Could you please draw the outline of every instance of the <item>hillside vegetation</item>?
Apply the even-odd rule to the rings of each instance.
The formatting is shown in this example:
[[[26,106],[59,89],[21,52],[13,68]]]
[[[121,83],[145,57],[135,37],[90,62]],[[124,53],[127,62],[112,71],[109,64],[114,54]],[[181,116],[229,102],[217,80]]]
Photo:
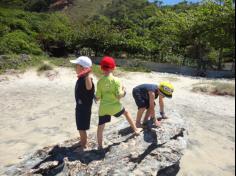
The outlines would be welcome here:
[[[90,55],[101,56],[108,54],[116,57],[133,58],[138,58],[146,60],[151,60],[156,62],[171,63],[196,67],[200,70],[204,70],[208,68],[221,70],[226,62],[235,62],[235,4],[230,0],[207,0],[197,4],[184,2],[178,4],[174,6],[164,6],[158,1],[151,3],[146,0],[90,0],[86,1],[82,0],[71,0],[66,3],[63,1],[41,0],[25,1],[27,0],[0,0],[0,54],[27,54],[40,55],[45,54],[58,57],[66,56],[79,50],[83,53]],[[59,7],[60,11],[56,11],[55,4]]]
[[[105,9],[106,9],[107,5],[113,1],[111,0],[86,0],[88,1],[82,0],[74,0],[73,3],[73,5],[69,6],[68,9],[64,10],[64,13],[69,16],[72,21],[78,23],[83,23],[88,19],[100,13]]]

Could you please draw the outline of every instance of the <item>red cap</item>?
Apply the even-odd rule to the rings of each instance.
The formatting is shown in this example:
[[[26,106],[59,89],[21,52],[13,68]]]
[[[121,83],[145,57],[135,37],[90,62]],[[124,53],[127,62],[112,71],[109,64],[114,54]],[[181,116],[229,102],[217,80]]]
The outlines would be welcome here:
[[[101,69],[104,71],[107,71],[114,70],[116,66],[115,60],[111,57],[105,56],[102,60],[100,64],[101,65]]]

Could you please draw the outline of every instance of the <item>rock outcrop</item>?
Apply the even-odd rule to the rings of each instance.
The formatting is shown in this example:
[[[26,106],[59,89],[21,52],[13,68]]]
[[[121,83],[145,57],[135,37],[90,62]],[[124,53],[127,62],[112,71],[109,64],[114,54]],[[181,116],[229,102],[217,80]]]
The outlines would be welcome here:
[[[73,4],[73,0],[54,0],[50,3],[49,10],[54,10],[52,11],[57,10],[62,10],[68,8],[69,5]]]
[[[161,128],[153,128],[150,122],[147,129],[146,129],[138,136],[133,135],[132,130],[129,128],[127,123],[122,120],[119,123],[107,125],[106,131],[104,135],[105,143],[105,147],[103,151],[96,150],[96,141],[94,137],[89,144],[89,149],[83,152],[79,151],[77,145],[79,139],[69,140],[59,145],[48,147],[38,151],[29,157],[23,162],[18,165],[10,167],[6,172],[6,175],[42,175],[47,176],[60,175],[83,176],[87,175],[94,176],[114,176],[112,175],[121,176],[175,176],[179,170],[179,161],[183,155],[183,151],[186,147],[187,143],[187,130],[184,122],[178,114],[172,114],[171,118],[163,121]]]

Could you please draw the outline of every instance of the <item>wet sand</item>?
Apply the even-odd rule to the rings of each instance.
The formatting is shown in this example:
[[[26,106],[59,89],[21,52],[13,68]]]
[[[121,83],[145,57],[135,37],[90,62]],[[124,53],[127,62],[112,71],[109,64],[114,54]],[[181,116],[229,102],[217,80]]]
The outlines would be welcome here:
[[[1,137],[0,142],[0,175],[4,175],[4,167],[20,162],[24,157],[25,154],[30,153],[45,146],[52,145],[78,136],[76,129],[74,115],[74,109],[75,105],[74,98],[74,86],[76,81],[76,77],[73,70],[64,68],[57,68],[59,75],[49,78],[43,74],[39,77],[35,70],[30,70],[22,74],[0,75],[0,133]],[[164,80],[169,80],[176,86],[175,97],[171,100],[166,99],[166,112],[176,111],[184,117],[189,127],[189,144],[184,156],[181,161],[181,170],[178,176],[231,176],[235,175],[235,97],[226,97],[208,95],[191,92],[192,84],[208,80],[161,73],[121,73],[122,80],[128,92],[126,98],[122,100],[124,104],[135,118],[136,112],[136,107],[131,94],[133,87],[139,84],[146,83],[157,83]],[[93,108],[92,123],[92,130],[96,130],[98,105],[94,104]],[[228,82],[234,82],[233,80]]]

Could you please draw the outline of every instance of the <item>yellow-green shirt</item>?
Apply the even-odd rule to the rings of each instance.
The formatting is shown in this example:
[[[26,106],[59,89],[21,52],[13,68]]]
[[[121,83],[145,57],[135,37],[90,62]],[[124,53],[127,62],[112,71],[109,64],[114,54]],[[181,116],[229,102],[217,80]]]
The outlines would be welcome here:
[[[102,77],[98,82],[97,84],[97,88],[96,97],[97,97],[101,100],[99,110],[99,116],[111,115],[112,116],[118,113],[122,110],[123,107],[118,97],[123,93],[122,87],[121,83],[119,79],[115,77],[111,74],[112,75]]]

